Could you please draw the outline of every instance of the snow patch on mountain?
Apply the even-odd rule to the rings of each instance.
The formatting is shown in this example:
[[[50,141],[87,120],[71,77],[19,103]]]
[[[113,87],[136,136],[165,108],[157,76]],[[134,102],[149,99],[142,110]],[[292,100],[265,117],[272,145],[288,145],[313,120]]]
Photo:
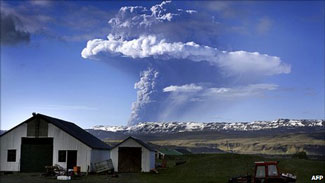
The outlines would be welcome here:
[[[272,121],[265,121],[243,122],[232,122],[234,123],[226,122],[211,122],[207,123],[199,122],[143,122],[136,125],[130,126],[111,126],[97,125],[92,128],[94,130],[101,130],[111,132],[120,132],[133,134],[136,133],[148,133],[146,134],[155,133],[171,133],[184,132],[205,131],[203,130],[212,131],[252,131],[272,129],[283,128],[288,128],[311,127],[324,127],[325,123],[325,120],[309,120],[301,119],[303,120],[289,119],[279,119]]]

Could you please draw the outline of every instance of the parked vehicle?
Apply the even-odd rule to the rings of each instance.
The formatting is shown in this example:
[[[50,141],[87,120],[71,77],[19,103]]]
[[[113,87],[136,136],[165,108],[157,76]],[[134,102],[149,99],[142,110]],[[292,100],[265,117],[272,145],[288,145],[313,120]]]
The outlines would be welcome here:
[[[260,162],[255,162],[255,169],[253,177],[252,175],[234,177],[229,180],[228,183],[295,183],[296,181],[296,176],[293,175],[289,173],[280,173],[278,167],[278,162],[276,161],[264,161]]]

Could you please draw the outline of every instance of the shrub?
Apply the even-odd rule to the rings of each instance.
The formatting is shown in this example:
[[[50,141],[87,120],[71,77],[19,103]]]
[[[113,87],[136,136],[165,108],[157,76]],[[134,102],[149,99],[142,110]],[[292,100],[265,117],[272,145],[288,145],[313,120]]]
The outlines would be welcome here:
[[[302,152],[297,152],[291,156],[294,158],[299,159],[308,159],[307,153],[304,151],[300,151]]]

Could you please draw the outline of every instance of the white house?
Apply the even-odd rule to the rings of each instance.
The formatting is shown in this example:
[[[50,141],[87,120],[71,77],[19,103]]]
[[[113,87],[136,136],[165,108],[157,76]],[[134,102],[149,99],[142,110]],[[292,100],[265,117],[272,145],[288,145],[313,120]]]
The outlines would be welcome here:
[[[114,146],[111,150],[111,155],[110,155],[113,163],[114,169],[114,171],[119,172],[148,172],[153,169],[155,168],[155,151],[148,145],[142,141],[133,137],[130,136],[120,143]]]
[[[84,130],[73,123],[40,114],[33,113],[33,116],[0,136],[0,171],[40,172],[45,170],[44,167],[48,165],[53,165],[57,164],[68,169],[73,168],[73,166],[81,166],[81,172],[93,171],[92,163],[109,159],[110,157],[109,146],[94,136]]]

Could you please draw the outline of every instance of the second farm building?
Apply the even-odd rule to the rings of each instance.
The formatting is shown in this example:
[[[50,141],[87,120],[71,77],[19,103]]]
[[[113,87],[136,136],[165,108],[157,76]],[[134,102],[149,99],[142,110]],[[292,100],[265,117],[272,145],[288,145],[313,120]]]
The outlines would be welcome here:
[[[112,159],[114,170],[118,172],[148,172],[155,167],[155,154],[154,150],[142,141],[132,137],[126,139],[112,148],[97,138],[73,123],[41,114],[33,114],[33,116],[15,127],[9,130],[0,136],[0,172],[36,172],[45,171],[45,166],[53,166],[57,164],[67,169],[77,166],[81,167],[81,172],[88,172],[95,171],[93,164],[97,162]]]
[[[114,171],[119,172],[137,172],[141,171],[144,172],[148,172],[153,169],[155,168],[155,152],[152,148],[142,141],[133,137],[129,137],[126,139],[112,148],[110,153],[114,168]]]

